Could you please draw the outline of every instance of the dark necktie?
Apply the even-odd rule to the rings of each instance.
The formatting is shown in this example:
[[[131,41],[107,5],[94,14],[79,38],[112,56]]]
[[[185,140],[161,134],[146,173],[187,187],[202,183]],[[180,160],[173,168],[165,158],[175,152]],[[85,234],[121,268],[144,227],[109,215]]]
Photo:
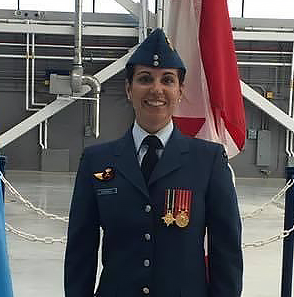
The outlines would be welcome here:
[[[148,145],[148,149],[146,153],[143,158],[141,165],[141,169],[146,182],[147,184],[148,182],[152,172],[153,171],[155,166],[158,161],[158,156],[156,152],[156,149],[164,148],[161,142],[158,138],[159,137],[152,135],[148,135],[150,136],[145,137],[142,143]]]

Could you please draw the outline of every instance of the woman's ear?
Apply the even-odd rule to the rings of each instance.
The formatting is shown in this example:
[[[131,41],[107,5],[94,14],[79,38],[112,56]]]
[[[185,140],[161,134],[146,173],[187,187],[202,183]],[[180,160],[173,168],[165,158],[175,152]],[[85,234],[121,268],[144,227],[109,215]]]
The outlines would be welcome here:
[[[127,95],[127,99],[131,101],[131,93],[130,95],[131,91],[130,93],[131,86],[127,78],[125,81],[125,90]]]
[[[184,83],[182,83],[179,88],[179,93],[180,97],[179,95],[179,101],[181,101],[183,94],[185,86]]]

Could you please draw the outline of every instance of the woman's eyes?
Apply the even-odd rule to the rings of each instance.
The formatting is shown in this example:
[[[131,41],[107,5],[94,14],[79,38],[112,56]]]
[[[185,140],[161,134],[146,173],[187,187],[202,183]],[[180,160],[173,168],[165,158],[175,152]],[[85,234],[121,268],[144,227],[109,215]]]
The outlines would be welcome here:
[[[154,81],[153,77],[148,75],[143,75],[145,76],[141,76],[137,78],[137,81],[143,84],[148,84],[153,82]],[[174,77],[170,76],[165,76],[161,78],[161,83],[165,85],[173,84],[175,81]]]
[[[165,76],[163,79],[163,83],[166,84],[170,84],[174,83],[175,80],[174,79],[172,76]]]
[[[144,84],[151,83],[153,80],[151,76],[146,75],[144,76],[140,76],[138,79],[139,82]]]

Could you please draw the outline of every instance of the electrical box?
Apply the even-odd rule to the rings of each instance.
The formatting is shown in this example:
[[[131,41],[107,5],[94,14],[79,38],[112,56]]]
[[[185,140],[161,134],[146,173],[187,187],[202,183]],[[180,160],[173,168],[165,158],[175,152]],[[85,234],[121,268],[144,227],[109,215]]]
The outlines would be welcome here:
[[[257,134],[257,158],[256,165],[259,166],[270,166],[271,160],[271,131],[267,130],[259,130]]]
[[[257,130],[255,129],[248,129],[247,132],[247,138],[251,140],[256,140],[257,138]]]
[[[72,94],[71,83],[71,77],[67,75],[50,74],[50,87],[49,91],[51,94],[70,95]]]

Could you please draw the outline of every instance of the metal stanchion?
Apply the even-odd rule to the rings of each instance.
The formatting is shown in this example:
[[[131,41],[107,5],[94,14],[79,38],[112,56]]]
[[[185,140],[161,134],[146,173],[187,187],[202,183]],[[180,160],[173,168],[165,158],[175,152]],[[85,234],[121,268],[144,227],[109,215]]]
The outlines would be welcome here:
[[[0,170],[3,174],[4,175],[5,170],[6,158],[5,156],[0,155]],[[5,192],[4,184],[1,180],[3,195],[3,200],[4,198],[4,193],[5,195],[4,191]]]
[[[281,297],[292,297],[292,287],[293,265],[293,251],[294,231],[290,235],[284,238],[283,247],[283,255],[282,276],[282,280]],[[287,190],[285,200],[285,205],[284,226],[284,230],[291,229],[294,224],[294,186],[293,186]],[[294,167],[286,167],[287,181],[294,178]]]

